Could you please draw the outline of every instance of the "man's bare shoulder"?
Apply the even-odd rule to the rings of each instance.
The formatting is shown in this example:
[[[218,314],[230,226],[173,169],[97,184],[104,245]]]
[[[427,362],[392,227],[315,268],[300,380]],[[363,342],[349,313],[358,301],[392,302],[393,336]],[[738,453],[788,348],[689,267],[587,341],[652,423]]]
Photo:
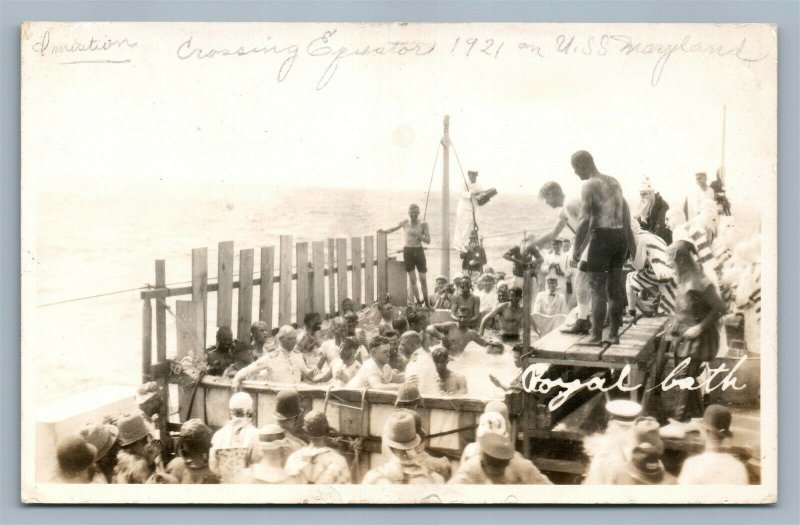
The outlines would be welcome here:
[[[621,186],[619,182],[615,177],[601,173],[600,177],[602,177],[604,184],[614,189],[620,189],[621,191]]]

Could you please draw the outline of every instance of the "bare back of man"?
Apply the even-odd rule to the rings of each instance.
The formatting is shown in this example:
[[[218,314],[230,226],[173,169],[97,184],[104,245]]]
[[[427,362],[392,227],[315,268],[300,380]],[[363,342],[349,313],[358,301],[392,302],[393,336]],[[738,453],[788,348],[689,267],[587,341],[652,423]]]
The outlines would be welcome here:
[[[573,260],[577,261],[584,248],[588,246],[585,269],[588,273],[591,291],[592,327],[589,336],[582,341],[587,344],[618,343],[623,307],[622,267],[629,251],[629,240],[633,238],[630,229],[630,214],[622,194],[621,186],[615,178],[599,173],[590,154],[581,150],[572,156],[573,171],[584,181],[581,194],[581,216],[573,253]],[[604,336],[603,327],[608,312],[609,331]]]

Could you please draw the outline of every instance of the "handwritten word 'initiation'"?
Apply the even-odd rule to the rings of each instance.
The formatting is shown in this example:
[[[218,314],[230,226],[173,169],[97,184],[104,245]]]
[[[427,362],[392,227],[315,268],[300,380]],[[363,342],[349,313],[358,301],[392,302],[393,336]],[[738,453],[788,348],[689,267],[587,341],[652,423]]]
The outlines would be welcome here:
[[[179,59],[184,60],[195,58],[199,60],[210,59],[217,57],[231,57],[229,56],[241,57],[251,55],[270,55],[287,56],[281,64],[278,71],[277,79],[280,83],[286,78],[293,66],[299,54],[299,46],[295,44],[284,46],[280,46],[272,44],[252,46],[241,46],[234,48],[208,48],[204,49],[193,45],[193,37],[189,37],[188,39],[179,45],[176,52]],[[270,41],[272,37],[267,35],[266,40]]]
[[[549,401],[548,407],[551,411],[557,409],[573,395],[582,390],[607,392],[616,389],[622,392],[630,392],[642,388],[642,384],[626,385],[632,370],[629,365],[625,365],[621,370],[615,382],[609,386],[605,386],[605,378],[593,376],[585,382],[576,379],[570,382],[564,382],[561,378],[552,379],[544,378],[543,373],[547,370],[534,366],[530,366],[524,371],[521,379],[525,392],[546,394],[555,389],[563,389]],[[697,390],[703,388],[708,392],[713,391],[719,388],[724,391],[730,388],[737,390],[743,390],[747,385],[737,385],[737,378],[733,375],[748,358],[744,355],[734,367],[730,369],[723,363],[714,369],[706,364],[707,372],[706,379],[699,382],[691,377],[681,377],[682,373],[689,367],[690,358],[685,359],[670,372],[661,383],[649,389],[661,388],[664,392],[676,388],[686,390]],[[715,379],[720,382],[714,384]]]
[[[73,39],[69,42],[51,43],[51,36],[49,31],[45,31],[40,39],[34,42],[32,46],[33,51],[43,56],[47,54],[56,55],[67,53],[90,52],[100,52],[115,49],[125,49],[137,46],[137,42],[131,42],[126,38],[117,40],[108,38],[100,39],[90,36],[88,40],[83,40]]]
[[[323,89],[335,75],[340,61],[345,57],[374,55],[381,56],[392,55],[405,56],[403,55],[422,56],[432,54],[436,46],[436,42],[400,41],[391,41],[378,45],[368,45],[352,49],[344,46],[334,47],[331,41],[336,34],[336,30],[325,31],[322,36],[311,41],[306,48],[308,54],[314,57],[329,56],[333,58],[320,78],[316,86],[317,91]]]

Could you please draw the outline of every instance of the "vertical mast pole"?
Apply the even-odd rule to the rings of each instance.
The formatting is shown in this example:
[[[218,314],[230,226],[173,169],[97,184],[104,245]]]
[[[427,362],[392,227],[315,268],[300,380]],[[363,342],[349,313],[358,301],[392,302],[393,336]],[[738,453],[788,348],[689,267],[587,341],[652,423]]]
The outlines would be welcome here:
[[[723,105],[723,114],[722,131],[721,152],[721,156],[719,172],[719,177],[724,186],[724,180],[725,174],[724,170],[725,160],[725,153],[726,131],[726,105]]]
[[[449,221],[450,212],[449,181],[449,148],[450,144],[449,131],[449,115],[445,115],[443,124],[444,128],[443,135],[441,141],[443,148],[443,167],[442,190],[442,244],[441,267],[441,273],[449,279],[450,275],[450,244]]]

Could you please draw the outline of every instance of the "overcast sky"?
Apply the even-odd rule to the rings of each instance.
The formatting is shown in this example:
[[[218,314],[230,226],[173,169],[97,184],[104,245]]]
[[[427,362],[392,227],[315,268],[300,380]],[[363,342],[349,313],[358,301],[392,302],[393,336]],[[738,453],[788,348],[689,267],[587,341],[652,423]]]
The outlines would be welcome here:
[[[729,191],[735,202],[762,203],[770,202],[775,155],[776,105],[774,36],[770,26],[652,26],[330,25],[162,26],[156,31],[128,26],[92,24],[73,34],[54,24],[46,36],[39,27],[24,39],[23,99],[36,102],[23,106],[24,146],[43,153],[24,157],[24,175],[47,187],[71,186],[98,177],[131,180],[258,182],[306,186],[427,188],[445,115],[451,115],[451,136],[464,169],[478,169],[482,183],[505,192],[535,192],[548,179],[563,181],[568,194],[576,194],[578,185],[568,160],[577,148],[592,152],[601,171],[618,177],[629,197],[634,197],[645,174],[669,200],[676,201],[693,184],[695,171],[714,172],[720,161],[723,104],[727,106],[726,161]],[[275,51],[201,58],[211,50],[275,46]],[[90,40],[110,42],[108,50],[66,52],[62,46],[89,45]],[[370,46],[368,55],[334,57],[342,45],[351,50]],[[459,189],[458,165],[451,153],[453,190]],[[95,58],[131,62],[63,64]],[[441,157],[433,187],[440,187]],[[327,42],[318,39],[334,29]]]

